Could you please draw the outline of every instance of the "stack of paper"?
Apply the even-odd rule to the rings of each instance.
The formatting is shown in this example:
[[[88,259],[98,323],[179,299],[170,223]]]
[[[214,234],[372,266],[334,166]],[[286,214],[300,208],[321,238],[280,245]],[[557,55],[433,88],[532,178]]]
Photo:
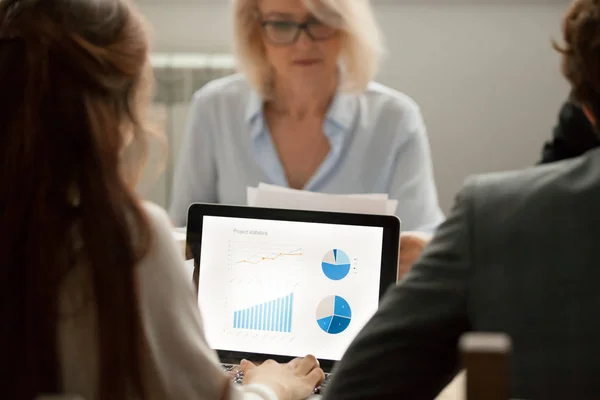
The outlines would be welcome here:
[[[398,202],[395,200],[390,200],[387,194],[350,194],[342,195],[311,192],[286,188],[278,186],[261,183],[256,187],[247,187],[247,205],[256,207],[279,208],[320,211],[391,215],[395,214]]]

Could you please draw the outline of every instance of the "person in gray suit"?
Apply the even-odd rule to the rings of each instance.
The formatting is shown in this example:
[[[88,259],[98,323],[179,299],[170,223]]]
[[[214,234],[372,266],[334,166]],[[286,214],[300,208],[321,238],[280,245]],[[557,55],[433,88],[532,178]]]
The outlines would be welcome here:
[[[457,344],[461,334],[471,331],[507,333],[512,338],[513,348],[509,363],[509,391],[511,397],[530,399],[581,399],[600,398],[600,148],[577,158],[517,172],[498,173],[470,178],[458,196],[449,217],[439,228],[434,238],[403,281],[387,293],[377,312],[351,345],[334,371],[333,379],[325,391],[325,399],[432,399],[451,381],[460,368]],[[563,33],[566,47],[554,46],[562,53],[564,74],[571,84],[575,95],[593,124],[600,116],[600,3],[596,0],[580,0],[573,3],[564,20]]]

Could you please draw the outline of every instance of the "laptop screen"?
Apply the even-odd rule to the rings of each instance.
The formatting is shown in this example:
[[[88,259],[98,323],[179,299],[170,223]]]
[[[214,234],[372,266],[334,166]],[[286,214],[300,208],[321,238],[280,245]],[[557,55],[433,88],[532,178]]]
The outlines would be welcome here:
[[[211,216],[203,216],[198,282],[199,304],[203,316],[207,341],[213,349],[237,352],[267,354],[295,357],[311,354],[320,359],[339,360],[352,341],[378,308],[380,293],[380,273],[382,256],[384,228],[378,227]]]

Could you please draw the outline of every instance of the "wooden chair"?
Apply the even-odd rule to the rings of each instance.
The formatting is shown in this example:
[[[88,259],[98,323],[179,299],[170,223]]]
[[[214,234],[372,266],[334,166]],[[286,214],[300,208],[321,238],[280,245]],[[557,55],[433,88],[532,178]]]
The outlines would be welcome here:
[[[467,333],[461,337],[459,344],[463,367],[466,371],[466,400],[509,400],[508,367],[508,358],[511,351],[511,340],[509,336],[501,333]]]

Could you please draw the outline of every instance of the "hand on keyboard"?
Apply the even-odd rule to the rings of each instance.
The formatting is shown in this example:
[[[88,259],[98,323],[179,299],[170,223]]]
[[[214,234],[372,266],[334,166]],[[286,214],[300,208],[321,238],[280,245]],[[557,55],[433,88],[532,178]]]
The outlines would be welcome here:
[[[303,358],[297,358],[286,364],[280,364],[272,360],[268,360],[258,366],[248,361],[242,361],[238,371],[232,368],[231,372],[234,380],[243,382],[243,384],[262,384],[269,387],[277,394],[279,398],[300,399],[305,399],[314,392],[315,388],[319,386],[324,380],[325,376],[323,371],[319,366],[317,359],[310,355]]]
[[[243,372],[238,365],[226,364],[222,364],[223,369],[231,378],[234,383],[238,384],[242,384],[243,380]],[[317,385],[314,389],[314,394],[322,394],[323,389],[326,387],[330,380],[331,376],[329,373],[325,373],[325,377],[323,381],[317,384]]]

